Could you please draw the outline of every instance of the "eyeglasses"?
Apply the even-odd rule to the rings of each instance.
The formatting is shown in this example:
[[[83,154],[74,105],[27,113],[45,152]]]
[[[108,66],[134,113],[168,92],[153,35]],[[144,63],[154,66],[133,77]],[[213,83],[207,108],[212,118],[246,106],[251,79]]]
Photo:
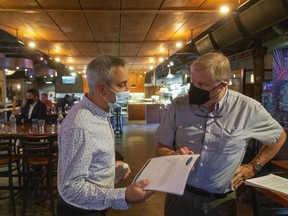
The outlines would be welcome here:
[[[213,116],[203,115],[196,113],[195,115],[199,117],[206,118],[222,118],[223,116],[224,115],[220,115],[216,116],[218,115]]]

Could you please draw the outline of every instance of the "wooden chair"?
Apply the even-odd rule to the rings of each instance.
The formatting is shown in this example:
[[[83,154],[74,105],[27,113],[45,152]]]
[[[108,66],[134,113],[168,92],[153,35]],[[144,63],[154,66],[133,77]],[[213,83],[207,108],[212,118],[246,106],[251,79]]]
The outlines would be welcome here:
[[[11,203],[12,211],[12,216],[16,216],[16,208],[15,197],[21,189],[21,178],[20,174],[21,174],[20,170],[21,162],[21,155],[15,154],[14,151],[14,145],[12,141],[12,137],[10,135],[6,135],[0,134],[0,178],[5,178],[9,181],[7,181],[8,185],[5,185],[1,184],[0,188],[1,192],[3,190],[7,190],[9,194],[2,197],[1,195],[0,199],[5,199],[9,198]],[[14,184],[14,180],[13,177],[17,177],[18,181],[17,185]]]
[[[21,137],[21,141],[23,150],[23,155],[24,171],[25,175],[24,180],[24,189],[23,200],[22,215],[25,215],[27,200],[29,196],[28,192],[33,192],[37,199],[44,199],[44,191],[48,192],[50,201],[51,208],[51,212],[53,216],[55,215],[54,199],[53,194],[53,173],[54,167],[57,163],[58,159],[57,155],[55,152],[54,139],[50,136],[44,136],[25,136]]]

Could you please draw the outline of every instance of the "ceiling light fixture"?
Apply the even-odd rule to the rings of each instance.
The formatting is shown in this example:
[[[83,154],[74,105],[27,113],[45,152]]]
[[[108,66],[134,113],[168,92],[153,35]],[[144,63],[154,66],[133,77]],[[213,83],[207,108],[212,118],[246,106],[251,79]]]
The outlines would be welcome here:
[[[182,43],[181,42],[177,42],[176,45],[176,47],[179,47],[177,48],[182,47]]]
[[[132,76],[136,78],[133,80],[133,83],[130,88],[135,89],[137,86],[137,79],[138,77],[137,73],[136,76],[134,71],[133,74],[135,76]],[[135,83],[136,80],[136,85]]]
[[[25,45],[25,43],[21,40],[19,39],[18,34],[18,29],[14,29],[16,30],[16,36],[17,42],[23,45]]]
[[[225,6],[223,6],[220,8],[220,12],[224,14],[225,13],[226,13],[230,11],[229,7]]]
[[[167,78],[170,79],[174,78],[174,76],[171,72],[171,68],[169,66],[168,71]]]
[[[12,75],[17,71],[13,70],[5,69],[4,72],[5,70],[5,75],[8,76]]]
[[[250,83],[254,83],[254,73],[251,73],[250,78]]]
[[[1,69],[5,71],[5,75],[10,75],[14,74],[17,70],[24,70],[33,69],[34,65],[33,66],[33,62],[31,59],[19,58],[0,58],[0,69]]]
[[[34,42],[30,42],[29,45],[29,47],[34,48],[36,47],[36,44]]]

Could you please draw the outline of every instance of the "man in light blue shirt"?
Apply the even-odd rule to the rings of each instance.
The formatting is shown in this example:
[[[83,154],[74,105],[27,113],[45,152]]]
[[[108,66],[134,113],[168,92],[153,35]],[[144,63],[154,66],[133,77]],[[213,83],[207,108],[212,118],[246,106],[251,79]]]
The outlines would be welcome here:
[[[131,203],[144,202],[155,192],[152,191],[144,191],[142,188],[149,183],[149,180],[143,180],[132,184],[125,188],[114,188],[115,170],[115,147],[114,132],[109,120],[109,112],[112,104],[123,104],[124,101],[128,102],[129,93],[127,85],[128,79],[128,71],[125,61],[116,57],[110,56],[101,56],[91,61],[87,67],[86,74],[89,91],[80,102],[73,106],[65,118],[61,125],[58,140],[59,151],[58,174],[58,184],[59,198],[57,208],[57,216],[94,216],[98,215],[105,216],[107,208],[124,209],[128,209],[131,205]]]
[[[188,95],[176,98],[169,107],[156,132],[158,140],[157,156],[180,154],[201,154],[189,176],[185,192],[183,196],[167,194],[165,202],[165,216],[175,215],[186,216],[219,216],[236,215],[236,202],[234,190],[242,184],[247,179],[255,175],[278,151],[286,140],[285,132],[278,122],[272,118],[262,105],[255,100],[239,93],[228,89],[228,82],[230,74],[230,66],[228,58],[219,53],[209,53],[196,60],[191,66],[191,84]],[[258,155],[248,164],[241,165],[248,143],[250,139],[255,139],[264,144]]]

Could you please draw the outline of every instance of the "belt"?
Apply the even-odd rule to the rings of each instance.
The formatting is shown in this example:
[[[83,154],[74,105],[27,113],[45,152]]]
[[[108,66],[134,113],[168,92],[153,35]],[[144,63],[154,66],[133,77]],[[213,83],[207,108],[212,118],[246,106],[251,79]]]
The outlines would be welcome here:
[[[186,191],[187,191],[194,194],[208,197],[217,198],[224,198],[228,195],[226,194],[232,193],[230,192],[222,194],[216,193],[211,193],[202,189],[197,188],[189,185],[186,185]]]
[[[58,205],[57,203],[58,207],[56,208],[60,208],[66,210],[68,209],[71,213],[71,210],[74,214],[75,215],[79,215],[91,213],[92,216],[93,212],[95,215],[101,215],[105,216],[106,214],[106,210],[88,210],[79,208],[71,205],[65,202],[61,196],[59,194],[58,199]],[[96,214],[97,213],[99,214]]]

